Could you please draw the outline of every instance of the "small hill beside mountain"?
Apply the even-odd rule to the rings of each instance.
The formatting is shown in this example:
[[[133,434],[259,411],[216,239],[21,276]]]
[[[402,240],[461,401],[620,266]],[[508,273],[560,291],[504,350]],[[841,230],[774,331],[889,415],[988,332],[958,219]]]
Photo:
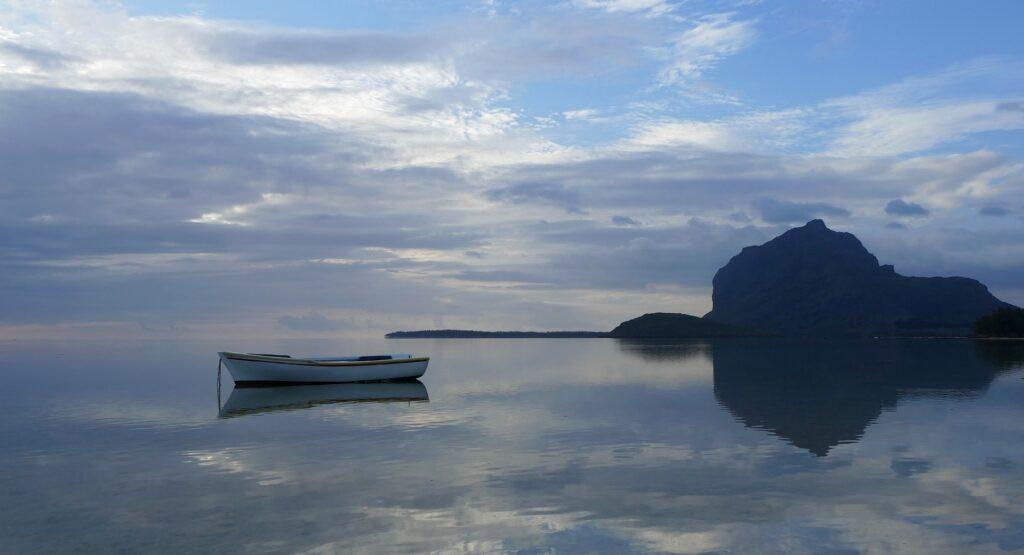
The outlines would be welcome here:
[[[975,322],[974,329],[977,336],[992,338],[1024,338],[1024,309],[1016,308],[1001,308],[990,314],[982,317]]]
[[[741,327],[720,323],[710,319],[679,313],[649,313],[634,319],[621,323],[607,335],[611,337],[622,338],[703,338],[726,337],[746,337],[766,334]]]

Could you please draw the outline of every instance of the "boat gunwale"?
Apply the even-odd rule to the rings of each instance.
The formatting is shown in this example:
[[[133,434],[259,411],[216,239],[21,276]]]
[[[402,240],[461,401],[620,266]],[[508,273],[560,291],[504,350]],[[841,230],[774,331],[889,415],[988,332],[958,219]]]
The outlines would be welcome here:
[[[414,357],[398,359],[371,360],[361,361],[357,360],[349,361],[318,361],[314,359],[277,357],[228,352],[221,352],[219,357],[230,360],[237,360],[249,362],[268,363],[283,365],[295,365],[308,366],[331,367],[370,366],[376,365],[397,364],[424,362],[429,362],[429,357]]]

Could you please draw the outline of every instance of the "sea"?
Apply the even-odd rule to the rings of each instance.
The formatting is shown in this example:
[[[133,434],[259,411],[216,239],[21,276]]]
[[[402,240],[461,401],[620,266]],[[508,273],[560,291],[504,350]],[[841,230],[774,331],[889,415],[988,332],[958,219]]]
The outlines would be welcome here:
[[[739,339],[677,342],[600,339],[373,340],[0,341],[0,552],[5,553],[780,553],[1024,553],[1024,341]],[[425,377],[413,382],[234,389],[226,370],[218,379],[218,350],[321,355],[407,353],[432,357]]]

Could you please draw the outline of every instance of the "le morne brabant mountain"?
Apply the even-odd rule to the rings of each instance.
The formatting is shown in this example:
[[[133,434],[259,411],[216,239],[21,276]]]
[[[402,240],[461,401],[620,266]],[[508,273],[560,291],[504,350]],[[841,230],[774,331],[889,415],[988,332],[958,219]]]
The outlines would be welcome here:
[[[685,314],[651,313],[621,324],[610,332],[483,332],[468,330],[431,330],[390,333],[387,337],[608,337],[631,338],[701,338],[770,335],[793,336],[968,336],[976,321],[999,310],[1001,314],[1020,310],[994,297],[982,283],[965,277],[910,277],[897,274],[892,265],[881,265],[853,234],[830,230],[822,220],[813,220],[801,227],[791,229],[762,245],[746,247],[717,272],[713,280],[713,310],[702,318]]]
[[[766,330],[785,335],[876,334],[890,335],[941,334],[967,335],[976,320],[997,310],[1012,306],[994,297],[979,281],[962,277],[909,277],[898,274],[891,265],[881,265],[853,234],[829,230],[822,220],[814,220],[801,227],[792,229],[760,246],[746,247],[717,272],[713,280],[713,309],[706,318],[724,323]]]

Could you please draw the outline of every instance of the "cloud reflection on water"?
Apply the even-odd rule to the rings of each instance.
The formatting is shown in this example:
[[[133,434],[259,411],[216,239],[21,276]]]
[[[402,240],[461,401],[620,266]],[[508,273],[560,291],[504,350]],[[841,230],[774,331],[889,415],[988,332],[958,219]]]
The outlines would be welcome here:
[[[52,522],[62,521],[82,550],[137,549],[288,551],[319,553],[358,551],[596,551],[610,552],[805,551],[953,552],[1024,549],[1024,511],[1013,501],[1024,496],[1021,344],[954,342],[693,342],[677,345],[562,340],[469,342],[455,340],[406,344],[413,351],[432,351],[432,368],[424,379],[430,403],[321,403],[339,399],[336,392],[306,398],[301,408],[274,395],[268,410],[221,420],[210,410],[204,425],[139,428],[132,420],[17,419],[3,434],[18,440],[0,458],[6,476],[0,520],[7,546],[24,553],[70,547],[48,531]],[[175,394],[155,395],[164,384],[107,380],[108,404],[122,406],[127,389],[152,402],[151,413],[174,419],[174,407],[209,398],[210,372],[179,372]],[[95,404],[100,393],[67,391],[64,395],[88,395]],[[23,407],[32,394],[22,387]]]

